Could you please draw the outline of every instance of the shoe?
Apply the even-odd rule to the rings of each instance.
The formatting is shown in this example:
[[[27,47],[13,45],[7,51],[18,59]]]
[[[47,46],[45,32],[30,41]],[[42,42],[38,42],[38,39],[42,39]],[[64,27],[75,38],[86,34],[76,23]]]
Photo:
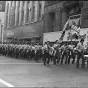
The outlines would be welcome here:
[[[44,65],[46,65],[45,63]]]
[[[71,63],[74,64],[74,62]]]
[[[79,68],[79,66],[76,66],[76,68]]]
[[[47,64],[48,66],[50,65],[48,64]]]
[[[81,68],[85,68],[85,66],[81,66]]]
[[[63,63],[60,64],[63,65]]]

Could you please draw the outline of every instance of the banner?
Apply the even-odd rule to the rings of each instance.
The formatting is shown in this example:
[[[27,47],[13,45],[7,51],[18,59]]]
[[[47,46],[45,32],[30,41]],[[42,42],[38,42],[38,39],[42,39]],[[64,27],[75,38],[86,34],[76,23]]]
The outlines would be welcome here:
[[[71,30],[73,30],[79,34],[80,32],[80,27],[79,27],[74,23],[76,22],[72,22]]]

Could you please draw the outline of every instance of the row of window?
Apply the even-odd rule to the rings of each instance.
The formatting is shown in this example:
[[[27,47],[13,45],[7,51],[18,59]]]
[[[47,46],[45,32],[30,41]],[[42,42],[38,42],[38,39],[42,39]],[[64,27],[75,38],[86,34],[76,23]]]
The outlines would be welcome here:
[[[15,26],[15,21],[16,21],[15,16],[17,17],[17,22],[16,22],[16,26],[18,26],[18,25],[23,25],[24,24],[24,20],[26,21],[26,23],[30,23],[30,21],[34,21],[35,17],[36,14],[35,14],[35,10],[36,8],[35,8],[35,1],[33,1],[33,8],[29,8],[30,7],[30,1],[26,1],[26,2],[25,1],[22,1],[22,5],[21,5],[21,2],[20,1],[18,1],[18,7],[16,7],[16,1],[15,1],[15,4],[14,4],[15,6],[13,7],[13,1],[11,1],[11,6],[9,5],[9,3],[7,4],[7,11],[6,11],[6,29],[8,25],[9,24],[10,27],[12,27]],[[39,11],[38,11],[38,17],[41,17],[42,15],[41,13],[42,12],[42,5],[39,0]],[[27,3],[27,7],[26,7],[26,16],[25,16],[26,18],[24,19],[24,13],[25,11],[24,10],[25,5]],[[21,16],[20,16],[20,7],[22,6],[22,13],[21,13]],[[29,17],[32,10],[32,16],[31,19]],[[18,11],[17,11],[17,14],[15,14],[16,8],[17,8]],[[10,9],[10,14],[9,14],[9,9]],[[22,20],[20,21],[20,19]],[[8,17],[8,16],[10,16]],[[22,17],[20,18],[20,17]],[[8,23],[8,22],[10,22]],[[9,20],[9,21],[8,20]],[[20,24],[19,24],[20,23]]]

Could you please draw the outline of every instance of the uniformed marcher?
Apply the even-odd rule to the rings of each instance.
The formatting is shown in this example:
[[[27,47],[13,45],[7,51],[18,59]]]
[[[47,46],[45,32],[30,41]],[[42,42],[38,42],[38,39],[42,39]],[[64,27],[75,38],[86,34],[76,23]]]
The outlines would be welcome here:
[[[56,42],[54,45],[54,49],[53,60],[54,65],[56,65],[57,61],[59,64],[60,58],[60,54],[59,50],[60,46],[60,43],[57,39]]]
[[[79,68],[79,62],[81,57],[82,59],[82,65],[81,66],[82,68],[85,67],[84,56],[84,46],[83,42],[84,44],[84,39],[81,39],[77,46],[77,57],[76,68]]]
[[[43,47],[43,57],[44,65],[49,64],[49,60],[47,60],[49,55],[48,42],[45,42],[44,46]],[[48,62],[48,63],[47,64],[47,62]]]
[[[35,44],[35,55],[34,60],[37,61],[41,58],[39,58],[40,54],[39,47],[40,47],[38,42],[36,46]]]
[[[74,45],[73,47],[72,41],[68,47],[68,64],[70,64],[70,60],[72,57],[73,61],[72,59],[72,64],[74,64],[75,60],[74,49]]]
[[[63,61],[65,57],[65,64],[67,64],[68,60],[68,48],[67,43],[63,45],[62,48],[62,54],[61,59],[61,63],[63,66]]]

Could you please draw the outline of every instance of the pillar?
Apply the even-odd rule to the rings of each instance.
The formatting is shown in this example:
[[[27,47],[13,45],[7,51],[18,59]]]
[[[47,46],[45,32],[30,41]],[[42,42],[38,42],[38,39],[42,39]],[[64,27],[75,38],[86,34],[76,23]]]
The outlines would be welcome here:
[[[44,11],[45,1],[41,1],[42,7],[41,6],[42,9],[41,14],[43,17]]]
[[[7,28],[7,25],[8,21],[7,23],[8,19],[8,12],[7,14],[8,10],[8,1],[6,1],[5,10],[4,22],[4,28]]]
[[[13,9],[12,14],[12,26],[14,26],[15,18],[15,1],[13,1],[12,6],[12,11]]]
[[[29,17],[29,21],[32,22],[32,18],[33,12],[33,1],[30,1],[30,6]]]
[[[38,19],[39,9],[39,1],[35,1],[35,10],[34,14],[35,12],[35,17],[34,21],[35,23]]]
[[[19,8],[18,10],[19,1],[16,1],[16,5],[15,9],[16,7],[15,12],[15,26],[17,26],[18,14]]]

